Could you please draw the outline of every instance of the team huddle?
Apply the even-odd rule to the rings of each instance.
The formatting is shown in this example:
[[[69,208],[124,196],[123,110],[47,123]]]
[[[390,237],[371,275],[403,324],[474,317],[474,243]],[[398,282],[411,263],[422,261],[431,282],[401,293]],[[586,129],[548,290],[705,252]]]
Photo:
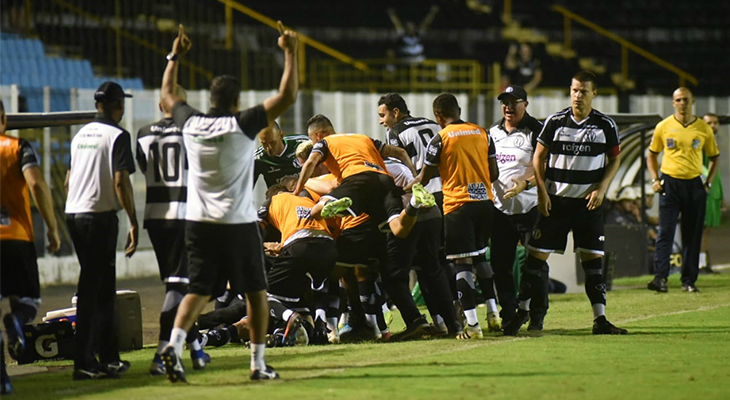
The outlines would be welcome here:
[[[108,81],[94,94],[100,114],[74,137],[68,177],[67,220],[81,267],[77,330],[74,380],[119,377],[130,365],[120,359],[113,330],[114,256],[118,228],[116,211],[124,208],[131,223],[126,249],[128,257],[135,251],[139,235],[129,175],[139,166],[147,185],[144,219],[167,291],[160,315],[159,344],[148,372],[166,376],[172,382],[187,382],[181,354],[187,343],[194,369],[204,369],[211,359],[203,347],[243,341],[251,348],[251,380],[277,379],[280,375],[264,360],[266,347],[381,340],[400,341],[428,338],[478,339],[484,336],[477,309],[477,285],[486,301],[486,331],[515,336],[528,321],[528,330],[542,331],[548,309],[548,255],[565,251],[568,233],[572,230],[585,274],[585,289],[593,311],[593,334],[627,334],[605,318],[606,290],[602,270],[604,224],[602,202],[619,165],[620,146],[615,121],[590,106],[597,92],[595,75],[582,70],[571,79],[571,106],[548,117],[543,124],[526,112],[528,94],[520,86],[509,86],[499,97],[503,118],[488,129],[463,120],[456,96],[442,93],[433,100],[433,120],[411,116],[404,98],[397,94],[382,95],[378,103],[378,119],[388,132],[385,143],[362,134],[340,133],[324,114],[313,115],[306,124],[307,136],[285,136],[275,120],[297,100],[297,35],[280,25],[279,46],[284,52],[285,65],[278,93],[251,108],[240,111],[241,82],[228,75],[216,77],[210,87],[211,108],[206,114],[187,105],[185,92],[177,83],[179,61],[193,45],[181,25],[163,76],[160,106],[165,118],[140,130],[133,150],[129,133],[120,128],[125,94],[120,86]],[[410,290],[410,272],[415,269],[430,319],[419,311]],[[389,332],[386,302],[398,308],[406,328],[401,332]],[[513,269],[518,243],[529,250],[517,288]],[[268,187],[262,207],[255,209],[253,188],[260,176]],[[213,298],[216,310],[201,314]],[[91,168],[101,164],[102,174]]]
[[[242,341],[251,347],[251,379],[275,379],[279,375],[264,360],[265,347],[378,340],[398,341],[434,337],[481,338],[483,334],[476,308],[477,284],[487,302],[487,331],[515,335],[529,321],[528,330],[542,330],[548,307],[548,254],[565,250],[567,233],[572,230],[586,275],[586,290],[594,315],[593,334],[626,334],[605,319],[606,291],[601,272],[603,249],[603,198],[620,162],[616,123],[590,106],[596,94],[595,75],[582,71],[573,77],[571,87],[572,106],[549,116],[544,125],[526,113],[527,94],[520,86],[510,86],[499,97],[504,118],[489,129],[461,120],[461,107],[452,94],[441,94],[433,100],[434,121],[411,116],[404,99],[396,93],[380,97],[377,116],[387,131],[386,143],[361,134],[338,133],[328,117],[318,113],[307,122],[307,136],[286,136],[274,120],[297,99],[296,35],[282,29],[279,44],[287,58],[279,94],[250,109],[239,111],[240,84],[230,76],[217,77],[211,85],[211,110],[206,114],[189,107],[177,82],[177,61],[192,45],[181,26],[163,78],[161,107],[166,118],[139,131],[136,158],[148,184],[145,220],[168,292],[161,315],[160,342],[149,373],[166,375],[173,382],[187,380],[181,359],[184,342],[189,343],[194,368],[204,368],[210,359],[201,347]],[[431,321],[418,310],[409,287],[410,270],[415,268]],[[391,335],[384,313],[387,299],[398,309],[407,328]],[[519,242],[529,249],[518,290],[512,268]],[[252,186],[262,176],[268,188],[264,204],[255,211]],[[209,300],[216,299],[216,310],[200,315]],[[262,146],[254,150],[257,135]]]

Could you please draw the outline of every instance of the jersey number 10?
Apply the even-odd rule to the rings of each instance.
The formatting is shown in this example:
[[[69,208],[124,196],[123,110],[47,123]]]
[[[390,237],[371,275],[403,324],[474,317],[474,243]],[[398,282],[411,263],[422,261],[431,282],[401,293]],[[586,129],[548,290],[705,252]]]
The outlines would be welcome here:
[[[180,170],[182,164],[180,159],[181,151],[181,145],[178,143],[166,143],[162,144],[162,151],[160,155],[159,143],[155,142],[150,145],[151,156],[154,166],[153,170],[155,182],[160,182],[162,178],[166,182],[175,182],[179,180],[181,174]],[[171,169],[170,156],[172,159],[172,167]]]

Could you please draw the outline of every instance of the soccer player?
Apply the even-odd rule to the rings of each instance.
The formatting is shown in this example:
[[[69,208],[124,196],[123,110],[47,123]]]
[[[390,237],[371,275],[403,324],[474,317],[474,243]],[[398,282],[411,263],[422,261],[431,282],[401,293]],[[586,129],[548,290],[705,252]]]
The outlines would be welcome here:
[[[413,186],[414,197],[404,211],[401,198],[401,191],[387,173],[383,159],[391,156],[402,161],[413,171],[413,167],[406,151],[360,134],[336,134],[333,125],[326,116],[319,114],[311,117],[307,124],[308,134],[315,145],[303,167],[294,192],[299,193],[317,165],[322,161],[341,184],[327,195],[322,197],[312,210],[312,218],[330,218],[341,212],[347,211],[354,217],[366,212],[378,224],[388,224],[391,231],[398,237],[406,237],[416,221],[418,210],[421,206],[430,207],[435,205],[435,198],[419,184]]]
[[[130,222],[125,255],[130,258],[136,250],[139,232],[130,174],[135,171],[134,160],[130,134],[118,125],[125,112],[125,97],[129,97],[118,84],[109,81],[102,84],[94,94],[97,114],[94,121],[84,126],[74,137],[71,143],[71,165],[66,177],[67,197],[65,212],[68,226],[81,269],[78,286],[76,338],[73,379],[78,380],[117,377],[129,368],[129,363],[119,359],[117,331],[115,326],[116,276],[116,242],[118,231],[117,211],[123,207]]]
[[[704,226],[699,263],[700,272],[709,273],[713,273],[708,250],[707,252],[708,239],[713,230],[721,225],[721,219],[722,215],[727,209],[727,204],[724,198],[722,182],[722,175],[719,166],[713,184],[708,192]],[[716,138],[720,126],[720,122],[718,116],[713,113],[706,113],[702,118],[711,128]],[[709,164],[709,160],[705,153],[703,156],[703,177],[706,178],[708,172],[707,168]]]
[[[159,319],[160,325],[158,348],[149,370],[151,375],[165,375],[165,369],[161,357],[161,351],[167,346],[179,303],[187,292],[188,283],[187,260],[185,248],[184,233],[187,192],[187,158],[180,127],[173,122],[171,110],[159,103],[164,115],[163,119],[140,129],[137,136],[136,159],[146,181],[146,201],[143,227],[147,229],[157,260],[161,278],[165,283],[166,293]],[[211,358],[202,350],[197,329],[193,329],[187,337],[194,369],[203,369]],[[185,101],[187,95],[182,87],[176,86],[176,95]]]
[[[5,135],[7,120],[3,103],[0,99],[0,188],[0,268],[1,283],[0,298],[9,297],[11,311],[3,317],[3,321],[8,340],[8,354],[17,360],[25,350],[25,340],[22,326],[35,318],[40,300],[40,287],[34,240],[34,235],[30,205],[31,195],[47,227],[48,252],[57,252],[60,247],[60,242],[51,193],[44,179],[39,156],[28,141]],[[5,366],[5,352],[0,334],[0,394],[10,394],[12,387]]]
[[[550,253],[562,253],[565,249],[568,232],[572,230],[575,243],[575,250],[579,252],[582,266],[585,272],[585,291],[592,305],[594,321],[592,334],[627,334],[626,330],[614,326],[605,318],[606,290],[602,269],[604,242],[604,220],[602,204],[607,189],[619,166],[620,160],[620,149],[616,124],[612,119],[592,108],[592,100],[597,96],[596,75],[587,71],[580,71],[573,76],[570,88],[572,106],[548,117],[540,134],[533,159],[533,165],[538,193],[538,208],[540,215],[527,245],[529,252],[523,271],[523,280],[528,292],[525,298],[544,298],[547,288],[545,284],[547,271],[546,262]],[[504,329],[504,335],[516,335],[520,328],[528,320],[528,312],[521,308],[516,316]]]
[[[647,167],[652,179],[652,187],[655,193],[661,193],[659,208],[659,230],[655,246],[654,261],[654,279],[648,283],[648,289],[660,292],[668,292],[667,281],[669,273],[669,260],[679,215],[682,215],[681,229],[683,258],[681,274],[682,290],[686,292],[699,292],[695,284],[699,274],[699,257],[705,217],[707,194],[711,189],[717,172],[719,152],[712,129],[706,122],[694,115],[692,108],[694,101],[693,93],[686,87],[680,87],[673,92],[673,106],[676,112],[656,125],[647,157]],[[701,176],[703,152],[709,157],[708,173],[704,183]],[[658,155],[663,152],[661,178],[659,175]]]
[[[254,185],[260,176],[263,176],[267,187],[270,187],[279,182],[280,179],[285,176],[299,173],[301,169],[301,165],[296,156],[296,150],[299,144],[310,139],[304,135],[295,135],[285,136],[278,123],[274,121],[266,128],[259,133],[258,136],[261,146],[257,148],[255,153],[254,176],[253,180]]]
[[[509,86],[496,98],[500,101],[503,118],[489,129],[489,134],[493,141],[495,148],[497,164],[500,171],[499,178],[493,186],[495,207],[490,248],[491,264],[494,271],[494,279],[501,307],[502,326],[508,325],[510,321],[516,317],[518,307],[513,269],[516,247],[519,242],[526,244],[537,219],[537,191],[534,185],[534,172],[532,159],[537,142],[537,136],[542,129],[542,124],[527,112],[528,101],[526,91],[521,86]],[[541,330],[547,307],[547,296],[542,299],[533,299],[529,304],[530,330]],[[545,270],[540,276],[544,280],[541,284],[547,285],[548,274]],[[523,309],[529,309],[525,298],[522,304]],[[547,268],[547,263],[542,266]]]
[[[265,335],[269,317],[262,246],[253,201],[253,160],[255,135],[272,122],[295,102],[298,89],[297,66],[297,35],[284,29],[280,21],[278,45],[284,52],[285,65],[278,93],[268,98],[262,104],[239,112],[241,84],[237,79],[226,75],[214,78],[211,84],[211,110],[206,114],[194,109],[176,95],[178,59],[191,49],[192,43],[181,24],[168,59],[168,64],[163,76],[162,101],[165,107],[171,109],[175,124],[181,127],[189,163],[186,217],[186,243],[190,280],[189,291],[180,303],[172,331],[169,345],[163,350],[162,356],[170,382],[186,381],[185,371],[181,361],[182,348],[190,328],[211,297],[222,295],[229,281],[233,295],[245,292],[251,336],[251,380],[278,379],[278,373],[264,363]]]
[[[491,183],[498,178],[499,172],[497,168],[494,148],[484,128],[460,119],[461,110],[455,97],[451,94],[441,94],[433,101],[433,110],[436,121],[443,129],[429,143],[424,167],[414,182],[422,182],[426,184],[438,173],[442,180],[444,200],[444,217],[446,258],[455,262],[457,290],[468,324],[455,338],[460,339],[482,338],[483,333],[478,320],[476,309],[473,268],[476,263],[485,262],[484,256],[491,229],[493,209]]]

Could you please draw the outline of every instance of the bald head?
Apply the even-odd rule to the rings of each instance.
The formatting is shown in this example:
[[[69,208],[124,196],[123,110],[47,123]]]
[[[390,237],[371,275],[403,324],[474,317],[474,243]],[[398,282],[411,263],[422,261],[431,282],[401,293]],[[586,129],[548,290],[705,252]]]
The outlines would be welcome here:
[[[279,125],[275,121],[266,128],[260,131],[258,135],[261,145],[266,153],[270,156],[278,156],[284,151],[283,133]]]
[[[675,109],[675,117],[682,122],[691,122],[694,116],[693,114],[692,107],[694,104],[694,97],[690,89],[685,87],[680,87],[673,92],[673,106]]]

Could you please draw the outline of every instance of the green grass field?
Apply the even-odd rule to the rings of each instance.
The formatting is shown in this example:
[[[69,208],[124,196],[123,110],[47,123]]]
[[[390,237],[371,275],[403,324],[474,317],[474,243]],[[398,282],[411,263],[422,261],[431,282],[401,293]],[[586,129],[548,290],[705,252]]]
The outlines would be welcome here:
[[[700,294],[681,293],[676,276],[670,279],[670,293],[654,294],[644,288],[648,277],[618,280],[613,284],[623,288],[608,293],[608,317],[614,324],[629,329],[629,336],[592,336],[590,304],[584,294],[553,295],[544,333],[530,336],[523,330],[517,338],[485,333],[484,340],[460,341],[450,339],[399,343],[375,343],[268,349],[267,360],[284,378],[275,382],[253,383],[248,380],[249,350],[243,347],[231,345],[209,351],[214,361],[202,372],[192,371],[186,354],[189,384],[170,384],[164,377],[148,377],[147,370],[154,348],[123,354],[123,358],[132,362],[132,368],[121,380],[72,382],[70,362],[48,362],[51,372],[14,377],[15,399],[217,399],[422,399],[663,399],[730,399],[730,273],[699,277]],[[402,329],[397,315],[394,331]],[[485,309],[479,309],[480,317],[484,317]]]

